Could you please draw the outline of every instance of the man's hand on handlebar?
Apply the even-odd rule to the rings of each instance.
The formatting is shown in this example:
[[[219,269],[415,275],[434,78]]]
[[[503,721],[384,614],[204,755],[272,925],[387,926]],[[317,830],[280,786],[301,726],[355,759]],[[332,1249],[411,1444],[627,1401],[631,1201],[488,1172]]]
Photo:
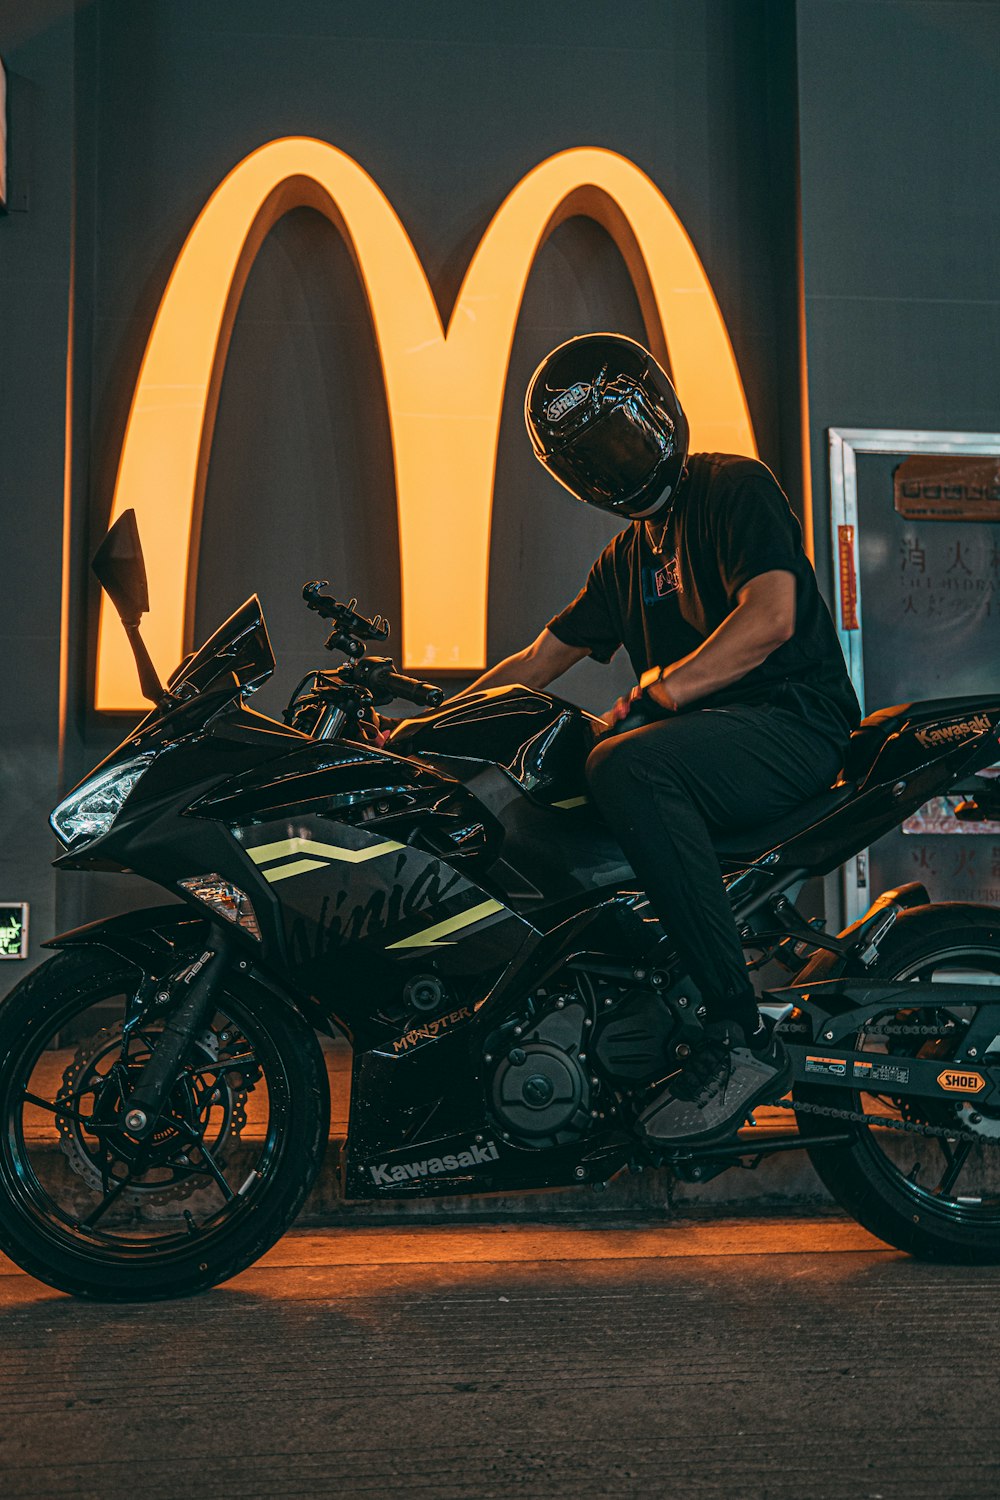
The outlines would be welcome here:
[[[631,730],[659,720],[666,714],[679,712],[680,706],[665,676],[656,669],[651,669],[629,693],[620,697],[608,712],[600,716],[598,722],[605,728],[595,730],[599,738],[602,733],[610,733],[620,729]]]
[[[360,726],[367,741],[373,744],[378,748],[382,748],[387,742],[398,721],[382,717],[372,708],[369,718],[361,721]]]
[[[594,731],[598,736],[607,730],[613,729],[623,722],[634,705],[641,697],[642,691],[638,684],[628,694],[621,696],[607,713],[598,716],[598,724],[603,725],[604,729],[599,728]]]

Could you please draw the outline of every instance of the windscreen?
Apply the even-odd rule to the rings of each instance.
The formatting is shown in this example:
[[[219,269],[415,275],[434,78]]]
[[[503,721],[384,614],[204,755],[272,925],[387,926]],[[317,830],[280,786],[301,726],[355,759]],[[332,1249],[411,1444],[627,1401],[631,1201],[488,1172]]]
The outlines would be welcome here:
[[[236,610],[195,653],[179,666],[169,680],[168,686],[172,691],[182,686],[202,692],[226,673],[234,673],[242,688],[257,687],[274,672],[275,662],[259,598],[255,594]]]

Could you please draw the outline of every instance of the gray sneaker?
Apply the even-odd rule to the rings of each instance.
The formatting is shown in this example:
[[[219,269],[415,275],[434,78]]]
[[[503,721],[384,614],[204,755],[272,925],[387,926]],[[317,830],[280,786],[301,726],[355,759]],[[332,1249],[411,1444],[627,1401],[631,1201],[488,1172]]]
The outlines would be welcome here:
[[[751,1049],[739,1024],[718,1022],[707,1024],[703,1042],[692,1053],[681,1070],[675,1074],[639,1117],[639,1130],[651,1144],[706,1143],[736,1132],[753,1108],[783,1096],[792,1078],[792,1062],[780,1040],[770,1037],[761,1050]]]

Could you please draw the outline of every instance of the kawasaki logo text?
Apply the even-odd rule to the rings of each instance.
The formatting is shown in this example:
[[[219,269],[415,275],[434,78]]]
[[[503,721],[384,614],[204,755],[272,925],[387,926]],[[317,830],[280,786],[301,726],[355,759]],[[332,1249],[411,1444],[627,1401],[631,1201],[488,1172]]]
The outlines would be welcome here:
[[[498,1147],[492,1141],[481,1145],[473,1145],[471,1149],[457,1153],[391,1166],[387,1162],[380,1165],[370,1165],[369,1169],[376,1185],[389,1186],[431,1176],[450,1173],[491,1163],[499,1159]]]
[[[990,718],[984,714],[980,714],[969,720],[939,728],[918,731],[916,737],[920,744],[926,748],[964,738],[971,735],[989,731],[992,726]]]

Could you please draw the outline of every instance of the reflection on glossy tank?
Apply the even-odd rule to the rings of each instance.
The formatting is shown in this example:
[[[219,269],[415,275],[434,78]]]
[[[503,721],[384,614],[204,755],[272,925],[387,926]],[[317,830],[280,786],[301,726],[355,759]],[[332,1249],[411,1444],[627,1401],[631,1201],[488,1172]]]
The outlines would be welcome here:
[[[596,719],[576,706],[558,698],[518,686],[484,690],[453,701],[435,712],[403,723],[393,732],[389,744],[394,753],[430,759],[445,758],[452,764],[453,774],[463,775],[456,760],[472,765],[499,764],[535,801],[551,806],[585,795],[584,766],[593,743]]]

